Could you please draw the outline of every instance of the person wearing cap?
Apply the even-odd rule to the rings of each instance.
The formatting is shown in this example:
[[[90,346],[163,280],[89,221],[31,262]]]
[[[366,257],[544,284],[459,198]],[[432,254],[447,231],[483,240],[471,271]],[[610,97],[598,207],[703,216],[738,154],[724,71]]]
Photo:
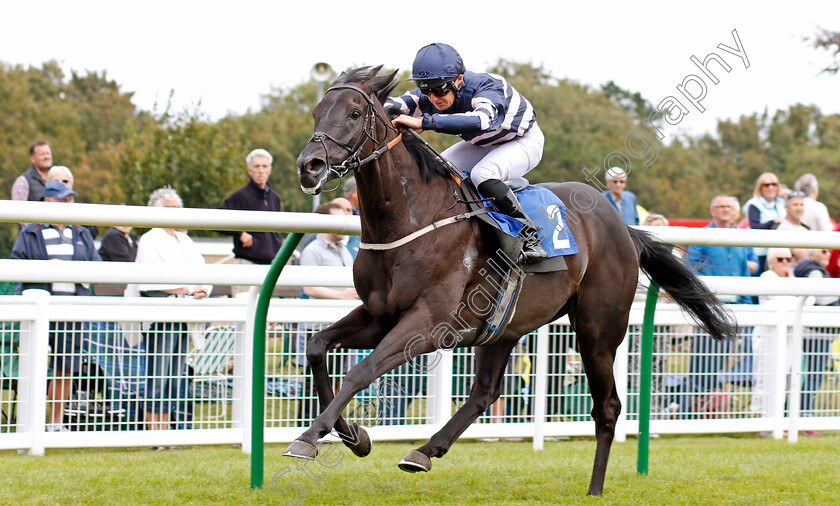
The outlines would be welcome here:
[[[50,224],[33,224],[26,226],[20,231],[13,247],[10,257],[14,259],[75,261],[101,261],[93,240],[87,229],[78,225]],[[72,375],[81,371],[81,361],[82,331],[81,322],[50,322],[49,342],[54,355],[52,365],[56,378],[50,381],[48,388],[48,397],[50,408],[50,419],[46,430],[64,432],[68,430],[62,423],[64,408],[72,389]],[[52,282],[54,283],[21,283],[18,293],[28,289],[43,289],[54,295],[84,296],[89,294],[88,286],[78,283]],[[44,188],[44,202],[72,203],[76,194],[61,181],[51,181]]]
[[[605,177],[605,181],[608,189],[602,193],[621,216],[623,222],[628,226],[639,225],[640,221],[637,208],[637,203],[635,195],[631,192],[626,190],[627,176],[626,172],[622,169],[617,167],[613,167],[607,170]]]
[[[544,136],[537,124],[535,111],[530,102],[499,75],[467,71],[459,53],[448,44],[432,43],[420,49],[415,58],[410,79],[419,87],[399,97],[390,97],[385,105],[386,110],[393,115],[393,124],[415,129],[458,135],[462,140],[444,151],[441,155],[463,171],[470,172],[471,179],[482,195],[492,198],[496,210],[524,223],[520,236],[525,240],[521,261],[527,263],[537,261],[548,256],[538,241],[536,227],[524,212],[515,195],[503,181],[524,176],[538,164],[543,154]]]
[[[224,200],[219,209],[259,211],[282,211],[280,196],[270,187],[269,179],[272,169],[273,158],[269,152],[264,149],[254,149],[246,157],[246,167],[249,177],[248,183]],[[231,236],[233,240],[234,264],[253,264],[268,265],[272,262],[283,243],[283,239],[279,233],[264,231],[218,231],[223,234]],[[249,286],[231,286],[231,293],[234,297],[239,293],[248,292]]]

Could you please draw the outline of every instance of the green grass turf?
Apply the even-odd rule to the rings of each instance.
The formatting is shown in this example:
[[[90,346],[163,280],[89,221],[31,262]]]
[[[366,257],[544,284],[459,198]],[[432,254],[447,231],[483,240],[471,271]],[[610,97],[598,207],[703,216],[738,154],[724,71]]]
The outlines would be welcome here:
[[[533,452],[530,442],[479,443],[467,441],[457,443],[443,459],[433,459],[433,470],[427,474],[407,474],[397,469],[396,462],[415,445],[396,443],[375,443],[371,456],[361,460],[342,447],[336,448],[328,460],[340,459],[331,469],[310,461],[310,476],[295,466],[298,461],[280,456],[284,445],[269,445],[266,450],[266,482],[262,490],[250,490],[250,458],[231,446],[199,447],[159,452],[142,449],[50,449],[44,457],[19,456],[7,450],[0,453],[0,504],[286,504],[307,486],[301,504],[391,505],[396,504],[729,504],[836,504],[840,487],[840,433],[817,438],[804,437],[795,445],[748,435],[685,437],[664,437],[651,441],[650,475],[636,475],[637,440],[614,444],[603,497],[585,498],[595,445],[591,437],[547,443],[544,452]]]

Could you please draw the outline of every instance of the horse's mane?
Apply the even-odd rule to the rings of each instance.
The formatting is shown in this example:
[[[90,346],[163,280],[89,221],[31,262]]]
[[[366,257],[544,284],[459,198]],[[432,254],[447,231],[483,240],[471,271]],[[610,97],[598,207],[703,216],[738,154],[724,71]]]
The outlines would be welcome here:
[[[365,83],[369,81],[373,92],[381,105],[385,103],[392,92],[398,85],[397,71],[381,76],[377,75],[382,65],[373,67],[369,66],[357,68],[342,73],[333,84]],[[403,134],[403,142],[413,160],[417,164],[422,178],[427,183],[436,177],[448,177],[448,171],[440,159],[432,152],[426,148],[422,141],[414,136]]]

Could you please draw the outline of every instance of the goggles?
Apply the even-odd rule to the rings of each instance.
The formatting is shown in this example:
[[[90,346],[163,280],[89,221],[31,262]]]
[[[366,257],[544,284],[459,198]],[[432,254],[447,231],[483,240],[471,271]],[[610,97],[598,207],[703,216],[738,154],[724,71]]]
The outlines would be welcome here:
[[[438,97],[441,97],[445,95],[450,91],[454,91],[455,89],[454,81],[445,81],[440,84],[439,81],[432,84],[425,82],[418,82],[418,86],[422,94],[427,96],[432,94]]]

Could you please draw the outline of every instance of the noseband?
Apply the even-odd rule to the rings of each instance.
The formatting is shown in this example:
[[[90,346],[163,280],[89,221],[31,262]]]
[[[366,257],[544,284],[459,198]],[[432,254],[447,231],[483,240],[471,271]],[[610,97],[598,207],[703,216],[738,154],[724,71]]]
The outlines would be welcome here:
[[[325,132],[315,131],[310,140],[321,144],[324,150],[325,156],[329,171],[333,173],[339,178],[344,176],[351,170],[358,170],[368,163],[378,158],[384,153],[400,142],[402,138],[401,131],[391,142],[379,141],[375,138],[375,132],[376,118],[380,119],[387,128],[396,131],[390,122],[377,111],[372,97],[359,87],[351,84],[341,84],[333,86],[326,90],[325,94],[331,91],[341,89],[350,89],[358,92],[364,97],[368,104],[362,128],[352,148]],[[348,152],[349,156],[343,160],[339,165],[330,164],[330,153],[324,141],[326,138],[342,149]],[[361,153],[368,140],[372,141],[377,147],[372,154],[362,159]]]

